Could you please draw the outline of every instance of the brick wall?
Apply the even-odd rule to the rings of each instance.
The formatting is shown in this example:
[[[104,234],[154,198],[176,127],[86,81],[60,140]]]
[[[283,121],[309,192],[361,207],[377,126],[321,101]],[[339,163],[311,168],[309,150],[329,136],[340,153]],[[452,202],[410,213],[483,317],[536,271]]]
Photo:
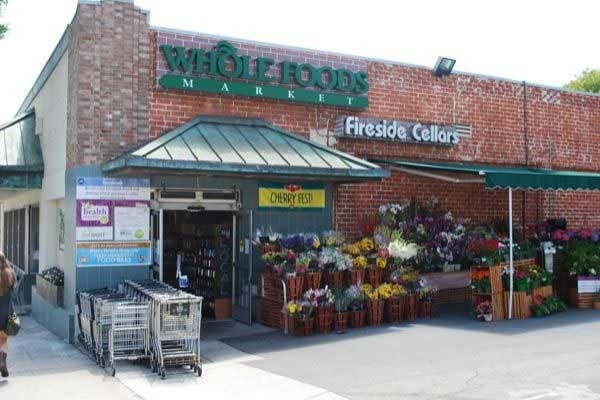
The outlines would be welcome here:
[[[115,157],[149,139],[150,42],[150,36],[146,13],[128,2],[105,0],[98,4],[79,4],[70,28],[69,57],[67,163],[69,167],[78,165],[97,164]]]
[[[354,70],[368,70],[370,87],[369,95],[370,107],[362,112],[335,107],[295,104],[263,99],[252,99],[205,94],[192,94],[161,89],[156,80],[167,70],[157,46],[165,43],[209,49],[217,43],[217,38],[158,30],[153,32],[153,64],[156,68],[150,100],[150,131],[153,138],[200,114],[228,115],[261,118],[306,137],[312,129],[333,129],[337,115],[354,115],[443,124],[457,123],[471,125],[472,138],[461,138],[461,143],[453,148],[412,144],[393,144],[345,138],[338,140],[336,148],[364,158],[371,157],[518,165],[600,171],[600,146],[596,140],[600,135],[600,97],[572,93],[528,85],[526,91],[526,107],[524,107],[525,89],[523,83],[459,74],[437,79],[429,69],[355,59],[311,51],[293,50],[243,42],[232,42],[240,54],[273,57],[277,62],[285,59]],[[382,182],[338,186],[335,193],[334,226],[353,235],[358,235],[357,216],[374,212],[381,203],[415,197],[423,201],[434,195],[438,200],[440,209],[449,209],[455,216],[468,218],[478,223],[507,216],[508,195],[506,190],[487,190],[480,184],[458,185],[393,171],[392,177]],[[550,216],[566,216],[571,226],[578,227],[591,225],[600,226],[600,194],[585,192],[515,192],[514,196],[514,215],[517,226],[522,227],[523,197],[525,197],[525,225]]]
[[[262,118],[283,128],[307,137],[312,130],[333,130],[337,115],[354,115],[443,124],[461,123],[471,125],[472,136],[453,148],[412,144],[390,144],[345,138],[337,140],[336,148],[360,157],[401,158],[420,160],[471,162],[600,171],[600,97],[531,86],[526,91],[522,83],[458,74],[436,79],[429,69],[366,60],[361,58],[238,41],[231,41],[240,54],[271,57],[277,62],[287,60],[316,65],[369,71],[369,109],[358,111],[338,107],[295,104],[274,100],[191,93],[159,88],[158,79],[167,69],[157,46],[163,44],[194,46],[210,49],[220,38],[148,28],[146,14],[127,2],[105,0],[98,4],[79,4],[70,32],[69,67],[68,165],[97,164],[118,156],[201,114]],[[381,203],[414,197],[424,200],[433,195],[438,199],[440,208],[452,211],[454,215],[482,222],[507,214],[507,191],[483,189],[483,185],[459,185],[393,172],[392,177],[384,182],[338,186],[334,202],[334,220],[337,228],[354,234],[358,232],[357,215],[374,212]],[[566,216],[572,226],[600,225],[599,194],[572,192],[526,192],[525,197],[525,223],[550,216]],[[522,192],[515,194],[515,217],[520,226],[522,216]]]

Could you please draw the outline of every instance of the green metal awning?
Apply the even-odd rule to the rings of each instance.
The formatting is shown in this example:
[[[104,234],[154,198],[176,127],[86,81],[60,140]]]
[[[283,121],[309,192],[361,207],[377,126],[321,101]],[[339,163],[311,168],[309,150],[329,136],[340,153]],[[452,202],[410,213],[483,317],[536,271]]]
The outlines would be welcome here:
[[[257,119],[251,119],[220,117],[206,117],[200,116],[165,134],[140,148],[108,162],[103,167],[104,171],[110,173],[123,173],[144,170],[150,173],[208,174],[218,176],[253,176],[290,177],[331,181],[353,181],[376,180],[389,176],[389,170],[383,169],[377,165],[313,142]]]
[[[39,136],[35,132],[35,116],[34,112],[30,112],[0,126],[0,189],[28,189],[41,188],[44,168]]]
[[[522,167],[516,167],[489,165],[431,162],[419,162],[403,160],[393,160],[371,159],[370,161],[389,165],[393,168],[401,171],[457,183],[485,183],[486,188],[500,188],[552,190],[600,190],[600,174],[591,172],[560,170],[537,169]]]

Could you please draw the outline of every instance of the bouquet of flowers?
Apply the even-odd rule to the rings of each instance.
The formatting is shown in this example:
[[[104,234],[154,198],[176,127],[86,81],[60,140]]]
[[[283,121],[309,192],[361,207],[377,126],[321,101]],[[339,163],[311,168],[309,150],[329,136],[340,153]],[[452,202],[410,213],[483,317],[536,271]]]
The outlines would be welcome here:
[[[337,248],[331,247],[324,247],[321,252],[319,258],[321,263],[325,269],[334,270],[344,270],[349,269],[352,265],[352,259],[348,256],[341,253]]]
[[[327,285],[325,288],[313,290],[314,289],[309,289],[304,293],[303,298],[310,303],[313,307],[322,306],[332,305],[335,301],[335,297],[331,289],[329,289]]]
[[[492,239],[486,240],[474,240],[469,243],[467,247],[467,253],[475,263],[488,265],[489,266],[495,265],[501,261],[500,248],[500,242]]]
[[[345,242],[345,239],[342,233],[338,232],[331,230],[333,231],[327,231],[323,232],[322,239],[323,245],[326,247],[338,247],[342,246]]]
[[[492,306],[490,301],[483,301],[478,304],[475,310],[476,315],[478,319],[484,319],[487,321],[491,321],[492,313]]]
[[[364,309],[364,303],[366,299],[366,296],[359,285],[352,285],[346,289],[345,294],[350,300],[349,310],[354,311],[358,311]]]

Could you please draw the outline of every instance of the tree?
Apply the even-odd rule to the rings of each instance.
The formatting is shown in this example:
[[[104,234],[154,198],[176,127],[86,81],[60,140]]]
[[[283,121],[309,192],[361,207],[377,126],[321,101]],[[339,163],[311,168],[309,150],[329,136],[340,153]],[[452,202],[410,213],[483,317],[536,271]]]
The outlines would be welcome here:
[[[600,93],[600,70],[596,69],[586,69],[573,80],[564,87],[576,90],[594,93]]]
[[[8,25],[5,23],[0,23],[0,39],[4,39],[3,38],[8,29]],[[8,0],[0,0],[0,17],[1,17]]]

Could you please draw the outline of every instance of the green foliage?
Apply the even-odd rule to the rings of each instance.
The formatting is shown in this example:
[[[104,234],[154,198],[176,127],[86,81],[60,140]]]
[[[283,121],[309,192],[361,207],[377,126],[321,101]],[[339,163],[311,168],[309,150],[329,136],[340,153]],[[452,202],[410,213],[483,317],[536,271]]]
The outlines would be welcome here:
[[[573,80],[564,87],[575,90],[588,92],[595,93],[600,93],[600,70],[596,69],[586,69]]]
[[[8,25],[5,23],[0,23],[0,39],[3,39],[5,34],[8,30]],[[5,7],[8,1],[9,0],[0,0],[0,18],[1,18]]]
[[[600,245],[596,243],[582,240],[570,241],[563,253],[563,266],[568,269],[571,275],[597,275],[600,270]]]

